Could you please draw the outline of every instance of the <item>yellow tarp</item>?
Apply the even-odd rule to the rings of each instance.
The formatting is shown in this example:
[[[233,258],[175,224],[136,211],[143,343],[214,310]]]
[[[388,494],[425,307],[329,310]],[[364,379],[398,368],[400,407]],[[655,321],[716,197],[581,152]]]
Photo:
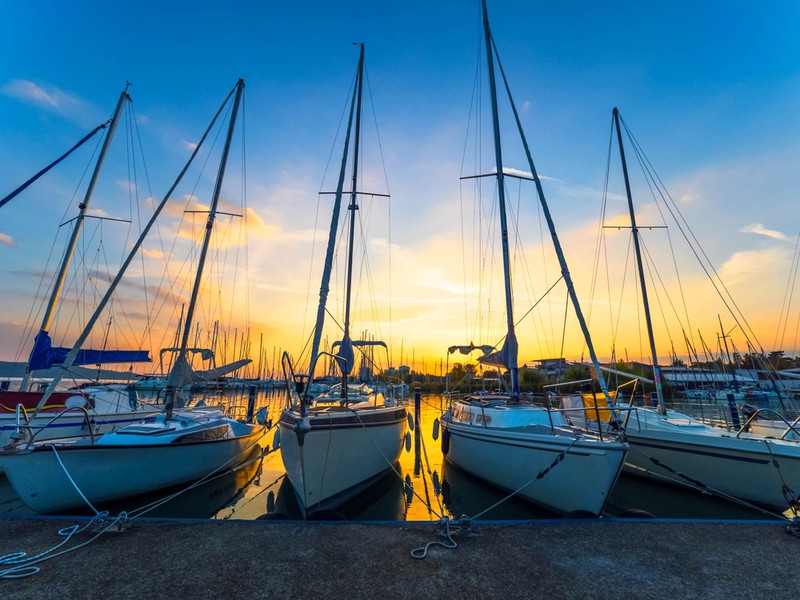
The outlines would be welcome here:
[[[585,408],[596,408],[600,409],[596,412],[592,410],[586,411],[587,417],[589,419],[597,418],[598,411],[600,420],[607,422],[611,420],[611,414],[607,407],[608,406],[605,395],[601,392],[596,393],[586,393],[582,394],[582,400]],[[609,395],[612,399],[616,399],[616,391],[609,391]]]

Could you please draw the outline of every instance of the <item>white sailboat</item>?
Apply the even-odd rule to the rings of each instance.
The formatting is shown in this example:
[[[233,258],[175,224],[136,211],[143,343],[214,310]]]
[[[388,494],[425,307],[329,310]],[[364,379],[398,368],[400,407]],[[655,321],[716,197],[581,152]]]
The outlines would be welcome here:
[[[214,409],[190,409],[174,410],[179,389],[192,379],[192,369],[187,358],[188,339],[214,223],[229,150],[243,90],[244,82],[240,80],[228,96],[176,181],[154,213],[80,337],[64,361],[64,370],[69,368],[80,347],[166,203],[196,155],[220,114],[234,95],[230,121],[215,184],[179,353],[168,378],[164,412],[153,421],[134,424],[96,438],[92,435],[71,439],[20,443],[0,451],[0,464],[5,470],[10,483],[23,502],[38,512],[64,511],[87,503],[91,505],[190,482],[233,466],[248,454],[264,435],[264,427],[239,422]],[[55,378],[44,395],[43,402],[52,394],[59,381]]]
[[[36,371],[62,364],[68,349],[53,347],[49,333],[71,261],[105,160],[126,102],[130,101],[126,86],[119,98],[113,115],[109,121],[92,132],[106,127],[105,138],[77,216],[74,220],[67,245],[58,270],[40,328],[32,348],[25,373],[18,390],[0,390],[0,448],[15,439],[34,436],[40,440],[107,432],[157,413],[159,409],[140,402],[134,390],[128,386],[119,384],[96,386],[50,394],[45,405],[43,391],[31,390]],[[71,364],[85,364],[151,362],[147,351],[117,351],[81,349]],[[5,199],[4,204],[47,170],[45,169]]]
[[[489,26],[485,0],[482,9],[494,135],[494,145],[505,289],[505,310],[507,333],[501,350],[482,356],[480,362],[507,369],[511,380],[509,393],[475,395],[456,401],[442,417],[443,447],[447,460],[477,477],[558,513],[585,511],[595,514],[600,513],[619,474],[628,448],[627,444],[571,426],[563,414],[520,398],[517,346],[513,310],[503,162],[501,149],[495,77],[495,61],[499,67],[523,145],[569,293],[596,369],[599,382],[607,398],[608,392],[592,346],[568,270],[505,76]]]
[[[640,287],[651,351],[658,408],[638,408],[626,419],[625,434],[631,448],[624,466],[631,473],[683,485],[689,484],[782,511],[791,507],[800,508],[797,495],[800,491],[800,440],[791,438],[788,422],[783,429],[786,435],[777,438],[744,431],[737,432],[708,425],[685,414],[666,409],[664,399],[639,241],[639,236],[624,150],[619,112],[615,107],[613,114],[627,197]]]
[[[396,462],[401,452],[407,416],[405,408],[396,405],[377,390],[366,388],[356,389],[349,380],[354,366],[355,349],[376,344],[386,346],[383,342],[352,340],[350,336],[350,313],[355,225],[359,193],[357,189],[360,145],[361,109],[364,68],[364,45],[361,44],[356,77],[337,188],[312,346],[307,382],[314,382],[314,369],[318,360],[333,258],[349,150],[350,135],[354,125],[354,136],[349,214],[347,278],[343,335],[334,359],[342,374],[341,384],[334,390],[323,393],[312,400],[305,390],[300,391],[299,398],[284,410],[279,421],[280,444],[282,460],[304,516],[316,511],[334,509],[379,477]]]

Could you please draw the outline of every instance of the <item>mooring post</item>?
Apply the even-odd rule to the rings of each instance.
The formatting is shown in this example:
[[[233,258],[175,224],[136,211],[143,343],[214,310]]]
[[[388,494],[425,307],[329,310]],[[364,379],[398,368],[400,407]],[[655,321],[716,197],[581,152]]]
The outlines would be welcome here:
[[[256,386],[251,384],[249,387],[249,392],[247,409],[246,422],[252,422],[255,408]]]
[[[414,394],[414,400],[415,422],[418,424],[420,416],[421,396],[421,387],[415,387]]]

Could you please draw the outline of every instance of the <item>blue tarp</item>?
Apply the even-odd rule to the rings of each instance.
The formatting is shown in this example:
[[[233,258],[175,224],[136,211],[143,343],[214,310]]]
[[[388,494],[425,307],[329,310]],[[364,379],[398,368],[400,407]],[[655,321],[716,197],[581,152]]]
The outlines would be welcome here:
[[[59,347],[53,347],[51,339],[47,331],[41,331],[36,337],[34,346],[29,360],[28,371],[32,371],[46,369],[64,362],[71,348]],[[74,365],[100,364],[142,362],[152,362],[147,351],[123,350],[103,350],[83,349],[78,352]]]

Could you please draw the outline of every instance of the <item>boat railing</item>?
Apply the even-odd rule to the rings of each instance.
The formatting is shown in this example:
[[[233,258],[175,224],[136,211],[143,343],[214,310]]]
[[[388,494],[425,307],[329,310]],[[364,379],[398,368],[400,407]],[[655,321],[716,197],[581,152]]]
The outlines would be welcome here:
[[[286,384],[285,408],[290,410],[296,408],[298,404],[302,405],[303,394],[307,394],[308,375],[304,375],[296,373],[288,352],[284,351],[281,357],[281,366]]]
[[[624,405],[616,404],[610,407],[595,405],[587,406],[564,407],[558,408],[552,406],[550,402],[561,402],[561,397],[555,395],[548,397],[544,406],[548,412],[551,429],[555,432],[556,427],[553,422],[551,412],[564,413],[568,423],[583,430],[594,432],[595,425],[600,440],[617,436],[625,430],[631,413],[635,413],[639,407],[631,405]],[[585,426],[576,423],[575,412],[582,412]],[[589,424],[591,419],[588,418],[590,414],[595,417],[591,428]],[[609,413],[607,417],[602,416],[601,411]],[[625,419],[620,419],[620,413],[625,413]]]
[[[733,419],[730,405],[712,401],[710,402],[704,402],[695,400],[681,401],[673,401],[668,401],[668,408],[687,415],[708,425],[725,429],[732,431],[740,429]]]
[[[789,433],[793,432],[800,437],[800,416],[790,423],[781,413],[773,409],[764,407],[756,410],[751,414],[736,435],[737,439],[742,432],[747,430],[752,422],[760,417],[759,416],[765,413],[774,415],[787,426],[787,428],[779,439],[784,440]]]
[[[52,417],[51,419],[41,426],[34,426],[31,422],[27,411],[23,404],[17,404],[15,411],[16,422],[15,425],[15,431],[11,436],[13,443],[18,444],[23,440],[23,432],[26,432],[28,436],[27,445],[33,444],[37,435],[55,422],[64,415],[76,411],[81,412],[91,439],[92,444],[94,444],[94,433],[89,413],[85,406],[68,406],[63,409]]]

